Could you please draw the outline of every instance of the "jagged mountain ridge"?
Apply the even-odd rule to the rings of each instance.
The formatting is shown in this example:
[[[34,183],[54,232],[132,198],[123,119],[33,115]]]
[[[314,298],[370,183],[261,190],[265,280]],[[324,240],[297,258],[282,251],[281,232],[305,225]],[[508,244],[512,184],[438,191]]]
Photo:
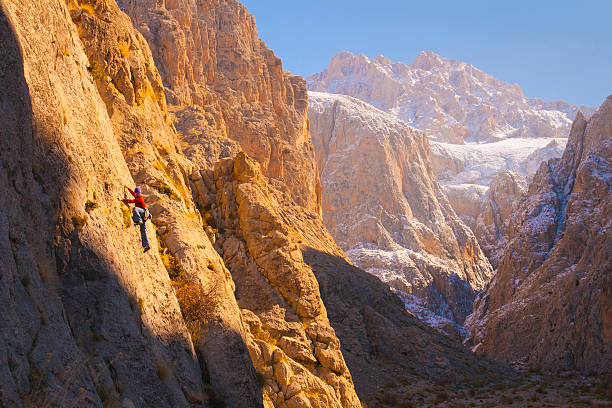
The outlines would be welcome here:
[[[500,262],[496,275],[483,295],[475,304],[475,312],[467,321],[471,331],[468,341],[477,352],[532,368],[551,370],[579,370],[586,373],[609,373],[612,366],[612,306],[610,302],[612,290],[612,132],[612,97],[608,97],[596,113],[587,119],[580,113],[573,124],[563,158],[549,160],[541,165],[529,187],[526,195],[512,214],[510,224],[509,243]]]
[[[498,207],[491,199],[489,185],[495,183],[494,179],[508,171],[515,173],[514,179],[531,178],[542,161],[560,156],[565,146],[570,124],[579,108],[588,115],[594,113],[594,108],[583,106],[577,107],[562,101],[550,102],[525,98],[519,86],[506,83],[466,63],[441,57],[432,52],[427,51],[419,54],[411,64],[394,63],[382,56],[373,59],[344,52],[333,57],[327,70],[308,78],[308,89],[349,95],[363,100],[426,132],[430,138],[431,159],[435,175],[442,185],[456,213],[474,232],[491,264],[496,268],[508,230],[490,222],[501,215],[490,213]],[[488,211],[492,217],[477,218],[482,211]]]
[[[562,101],[545,102],[540,99],[525,98],[518,84],[511,85],[484,72],[467,63],[441,57],[430,51],[422,51],[409,66],[399,62],[393,63],[382,55],[375,59],[343,52],[334,56],[326,70],[307,78],[309,90],[343,94],[358,98],[392,114],[410,125],[425,131],[431,139],[449,143],[480,142],[489,142],[511,137],[543,137],[552,138],[565,137],[578,110],[586,114],[594,113],[594,108],[583,106],[578,107]]]

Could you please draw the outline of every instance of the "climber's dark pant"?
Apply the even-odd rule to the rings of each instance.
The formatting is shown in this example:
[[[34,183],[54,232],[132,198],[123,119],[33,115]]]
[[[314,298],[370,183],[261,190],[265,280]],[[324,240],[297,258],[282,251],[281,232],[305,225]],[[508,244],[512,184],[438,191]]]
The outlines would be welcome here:
[[[145,216],[146,210],[138,207],[134,207],[132,215],[132,218],[135,224],[140,226],[141,239],[143,248],[149,247],[149,241],[147,233]]]

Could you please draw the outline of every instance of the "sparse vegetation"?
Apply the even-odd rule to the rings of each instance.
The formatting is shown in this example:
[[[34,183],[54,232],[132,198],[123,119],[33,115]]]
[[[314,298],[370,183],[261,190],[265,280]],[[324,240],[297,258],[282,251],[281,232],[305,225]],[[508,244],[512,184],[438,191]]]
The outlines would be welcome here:
[[[186,278],[185,273],[181,265],[175,257],[171,253],[167,252],[163,252],[160,254],[163,263],[168,272],[169,278],[175,281],[178,280],[183,280]]]
[[[155,179],[157,180],[149,185],[159,192],[163,194],[176,201],[180,201],[180,197],[163,181],[159,179]]]
[[[91,74],[94,79],[101,81],[105,81],[106,79],[106,73],[103,68],[98,62],[94,60],[88,65],[87,69]]]
[[[119,40],[118,45],[118,47],[122,56],[122,57],[126,58],[130,56],[131,52],[131,50],[130,46],[127,42],[123,40]]]
[[[207,317],[206,313],[210,310],[210,294],[214,289],[214,285],[210,290],[208,294],[204,292],[200,283],[190,280],[180,263],[175,257],[162,246],[160,246],[160,254],[163,263],[167,270],[176,294],[184,321],[189,331],[194,346],[197,347],[202,325],[206,322]]]
[[[91,200],[87,200],[85,204],[85,209],[87,213],[91,213],[94,209],[98,208],[99,206],[96,202]]]
[[[79,5],[81,9],[91,16],[95,16],[96,14],[95,8],[92,5],[84,3]]]

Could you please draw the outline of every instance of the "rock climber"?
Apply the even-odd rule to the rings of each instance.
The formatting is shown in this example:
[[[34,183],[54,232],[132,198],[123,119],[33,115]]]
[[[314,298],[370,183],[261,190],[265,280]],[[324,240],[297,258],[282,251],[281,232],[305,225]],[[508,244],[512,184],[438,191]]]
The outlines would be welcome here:
[[[146,206],[141,191],[140,187],[136,187],[134,191],[124,185],[124,192],[126,188],[132,195],[135,199],[128,199],[124,193],[124,199],[118,199],[127,204],[132,203],[135,205],[132,213],[132,219],[137,226],[140,226],[142,244],[145,253],[150,250],[150,246],[146,226],[146,221],[151,217],[146,209]]]

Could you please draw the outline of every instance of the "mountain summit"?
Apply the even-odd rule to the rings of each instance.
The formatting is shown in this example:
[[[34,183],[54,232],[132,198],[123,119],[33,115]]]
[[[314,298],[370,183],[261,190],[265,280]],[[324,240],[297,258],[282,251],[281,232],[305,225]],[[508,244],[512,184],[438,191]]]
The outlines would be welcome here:
[[[489,142],[512,137],[566,137],[578,109],[588,116],[596,110],[587,106],[578,107],[562,101],[545,102],[540,99],[526,98],[518,84],[509,84],[467,63],[442,57],[431,51],[422,51],[409,66],[399,62],[393,63],[387,58],[381,55],[374,59],[344,51],[331,59],[328,69],[308,77],[308,88],[312,91],[345,94],[365,101],[426,132],[434,140],[453,143],[476,142]]]

